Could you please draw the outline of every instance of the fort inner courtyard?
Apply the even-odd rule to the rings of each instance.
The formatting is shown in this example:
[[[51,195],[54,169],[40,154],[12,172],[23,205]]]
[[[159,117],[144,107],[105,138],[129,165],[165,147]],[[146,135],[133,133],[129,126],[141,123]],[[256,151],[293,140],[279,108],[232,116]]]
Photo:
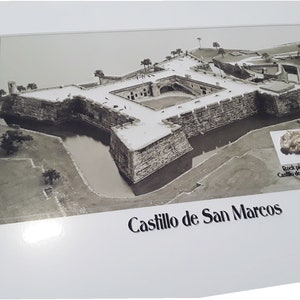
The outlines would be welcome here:
[[[24,102],[41,100],[56,104],[75,97],[80,96],[89,108],[89,113],[83,114],[85,121],[104,124],[105,129],[111,131],[110,151],[119,169],[131,182],[136,183],[173,161],[192,150],[188,141],[189,137],[229,123],[235,120],[244,118],[253,115],[256,111],[255,102],[255,92],[260,88],[254,84],[247,84],[231,78],[225,78],[211,74],[195,72],[191,68],[203,63],[200,59],[187,56],[180,56],[169,61],[158,64],[159,71],[140,76],[114,82],[87,89],[81,86],[67,86],[27,92],[20,95]],[[219,124],[214,125],[209,118],[198,122],[197,118],[212,105],[224,105],[225,110],[234,110],[230,117],[226,112],[219,116]],[[168,100],[164,106],[164,97],[171,97],[174,92],[180,92],[186,99],[179,104],[170,106]],[[199,125],[193,132],[185,127],[192,128],[194,124],[181,125],[176,119],[184,121],[186,114],[191,114]],[[117,124],[105,124],[103,114],[111,113]],[[155,102],[161,103],[163,109],[154,109]],[[104,112],[99,113],[93,110],[96,105]],[[236,106],[234,102],[235,97],[240,97],[239,102]],[[36,118],[45,119],[41,110],[41,115]],[[248,98],[243,105],[243,97]],[[147,101],[152,101],[152,106]],[[224,120],[225,116],[229,120]]]

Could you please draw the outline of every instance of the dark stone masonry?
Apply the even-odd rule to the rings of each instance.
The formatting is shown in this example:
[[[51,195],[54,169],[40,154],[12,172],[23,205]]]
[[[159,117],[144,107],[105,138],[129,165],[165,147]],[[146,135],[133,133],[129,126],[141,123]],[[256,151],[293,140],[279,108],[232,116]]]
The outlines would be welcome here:
[[[277,116],[283,116],[283,115],[295,113],[300,111],[300,89],[295,89],[293,90],[273,95],[266,93],[262,93],[258,96],[258,100],[261,102],[262,108],[266,113]]]
[[[6,96],[0,113],[0,117],[12,116],[39,121],[51,123],[62,123],[71,120],[79,120],[92,125],[110,133],[113,126],[120,125],[129,122],[133,122],[135,119],[127,115],[111,108],[103,106],[104,105],[94,103],[81,97],[75,97],[72,99],[67,99],[61,102],[54,102],[32,98],[23,98],[19,96]]]
[[[256,96],[257,92],[253,92],[247,94],[223,100],[218,103],[213,103],[205,107],[200,108],[174,117],[169,118],[168,121],[172,122],[176,124],[181,125],[182,129],[187,136],[189,138],[196,135],[200,133],[204,133],[211,130],[233,122],[237,120],[243,119],[253,115],[257,113],[258,111],[256,104],[257,100]]]
[[[110,151],[120,171],[134,183],[138,182],[158,170],[192,150],[187,138],[183,131],[180,128],[173,126],[174,128],[170,134],[150,144],[139,150],[131,151],[124,145],[114,132],[114,127],[112,131],[110,146]]]

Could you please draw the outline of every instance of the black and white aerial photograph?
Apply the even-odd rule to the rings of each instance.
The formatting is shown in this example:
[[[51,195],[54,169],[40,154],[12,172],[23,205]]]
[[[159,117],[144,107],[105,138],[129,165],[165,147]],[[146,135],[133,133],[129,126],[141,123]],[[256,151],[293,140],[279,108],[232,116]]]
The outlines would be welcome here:
[[[2,224],[152,206],[299,189],[299,176],[281,176],[284,164],[296,168],[300,165],[300,41],[294,38],[300,36],[300,25],[174,29],[19,35],[1,35],[0,40],[0,222]]]

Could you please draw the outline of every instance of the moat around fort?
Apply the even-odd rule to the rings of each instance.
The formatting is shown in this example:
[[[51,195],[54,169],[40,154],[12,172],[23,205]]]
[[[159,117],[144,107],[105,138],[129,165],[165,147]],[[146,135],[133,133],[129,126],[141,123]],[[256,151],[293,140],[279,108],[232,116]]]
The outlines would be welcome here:
[[[34,130],[61,137],[66,147],[81,170],[87,181],[96,192],[102,195],[110,197],[128,197],[148,193],[160,188],[170,182],[174,179],[197,165],[212,154],[214,150],[236,140],[248,132],[253,130],[299,118],[300,114],[290,115],[279,118],[273,116],[263,115],[256,115],[213,130],[204,135],[200,134],[189,139],[190,143],[194,149],[191,152],[176,160],[174,164],[169,165],[156,172],[137,184],[129,184],[119,172],[109,152],[109,135],[104,132],[87,125],[74,122],[54,126],[45,124],[41,125],[31,121],[27,121],[15,118],[7,118],[6,122],[18,124],[27,129]]]

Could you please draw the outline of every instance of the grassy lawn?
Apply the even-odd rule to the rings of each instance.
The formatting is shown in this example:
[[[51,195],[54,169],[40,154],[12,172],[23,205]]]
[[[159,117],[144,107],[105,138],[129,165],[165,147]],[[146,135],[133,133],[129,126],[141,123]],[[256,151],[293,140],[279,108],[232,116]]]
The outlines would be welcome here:
[[[192,54],[197,57],[199,58],[203,57],[205,60],[212,61],[212,58],[216,57],[215,58],[221,61],[226,61],[230,62],[234,61],[238,61],[245,58],[256,56],[252,54],[250,55],[233,56],[228,53],[238,51],[240,50],[232,49],[224,49],[225,51],[224,57],[220,54],[218,54],[218,50],[214,48],[204,48],[202,49],[196,49]]]
[[[300,57],[296,58],[292,58],[294,59],[288,58],[284,60],[279,61],[284,64],[287,63],[295,64],[296,65],[300,66]]]
[[[268,164],[272,165],[273,161],[270,160],[270,156],[276,162],[276,157],[274,152],[268,151],[270,155],[268,161],[263,161],[260,156],[256,157],[249,153],[248,153],[241,157],[236,157],[224,164],[216,171],[211,173],[208,177],[204,179],[202,183],[204,186],[202,191],[211,198],[229,197],[233,194],[236,196],[254,194],[254,191],[261,192],[267,186],[280,183],[280,178],[276,178],[276,172],[271,174]],[[262,154],[264,150],[259,152]]]
[[[232,55],[228,52],[226,50],[226,54],[225,52],[224,56],[220,55],[216,56],[216,60],[223,62],[237,62],[243,60],[247,58],[258,57],[257,55],[253,54],[237,56]],[[251,61],[252,63],[252,60]]]
[[[215,198],[245,195],[257,194],[261,193],[279,191],[300,189],[299,178],[295,177],[280,178],[276,174],[282,170],[276,153],[273,147],[266,147],[268,148],[255,149],[251,150],[241,157],[235,157],[223,165],[215,172],[213,172],[203,180],[203,186],[202,193],[203,193],[210,198]]]
[[[292,43],[290,44],[283,45],[276,47],[268,48],[266,49],[258,50],[259,53],[263,53],[265,52],[271,55],[283,53],[289,52],[296,51],[300,50],[300,49],[297,45],[297,43]]]
[[[218,50],[214,48],[203,48],[199,49],[196,49],[192,54],[200,59],[202,55],[202,57],[207,60],[211,60],[214,56],[218,55]]]
[[[28,160],[0,160],[0,167],[1,171],[0,180],[0,222],[11,221],[17,221],[22,216],[28,217],[31,219],[40,218],[43,214],[45,218],[50,217],[59,217],[61,214],[55,201],[46,198],[43,194],[43,184],[41,176],[41,170],[38,168],[33,168],[31,162]]]
[[[300,189],[300,181],[298,177],[289,177],[281,178],[277,176],[277,173],[282,171],[280,163],[278,158],[269,132],[272,131],[290,129],[299,129],[299,124],[295,121],[288,122],[256,130],[244,136],[234,143],[226,146],[213,157],[209,159],[197,167],[199,173],[206,168],[206,172],[202,174],[198,178],[202,185],[189,194],[183,194],[177,198],[174,202],[185,202],[227,197],[265,193]],[[215,161],[219,161],[217,165]]]
[[[244,54],[240,56],[234,56],[230,54],[230,52],[234,52],[239,50],[229,49],[225,49],[224,48],[225,52],[224,56],[220,55],[219,55],[217,50],[213,48],[205,48],[201,49],[198,49],[194,51],[193,50],[193,55],[200,58],[201,56],[205,59],[207,60],[211,60],[215,57],[218,60],[222,62],[235,62],[248,58],[257,56],[254,54]],[[300,50],[296,43],[293,44],[289,44],[265,49],[257,50],[257,52],[261,54],[263,53],[267,53],[270,55],[272,55],[284,53],[296,51]],[[289,62],[297,64],[300,64],[300,59],[287,59],[282,62]],[[265,63],[265,60],[257,60],[257,62],[254,59],[251,63],[257,63],[257,64]]]
[[[4,151],[0,148],[0,165],[1,169],[0,178],[0,223],[23,220],[28,220],[69,215],[80,214],[85,212],[85,202],[90,201],[94,202],[98,201],[100,197],[90,191],[84,183],[70,157],[59,138],[49,136],[32,132],[22,129],[25,134],[31,134],[35,140],[21,144],[19,151],[13,155],[7,156]],[[45,186],[42,176],[42,169],[53,168],[60,172],[61,177],[58,181],[54,183],[52,196],[47,199],[43,192]],[[5,126],[0,126],[0,135],[9,128]]]

